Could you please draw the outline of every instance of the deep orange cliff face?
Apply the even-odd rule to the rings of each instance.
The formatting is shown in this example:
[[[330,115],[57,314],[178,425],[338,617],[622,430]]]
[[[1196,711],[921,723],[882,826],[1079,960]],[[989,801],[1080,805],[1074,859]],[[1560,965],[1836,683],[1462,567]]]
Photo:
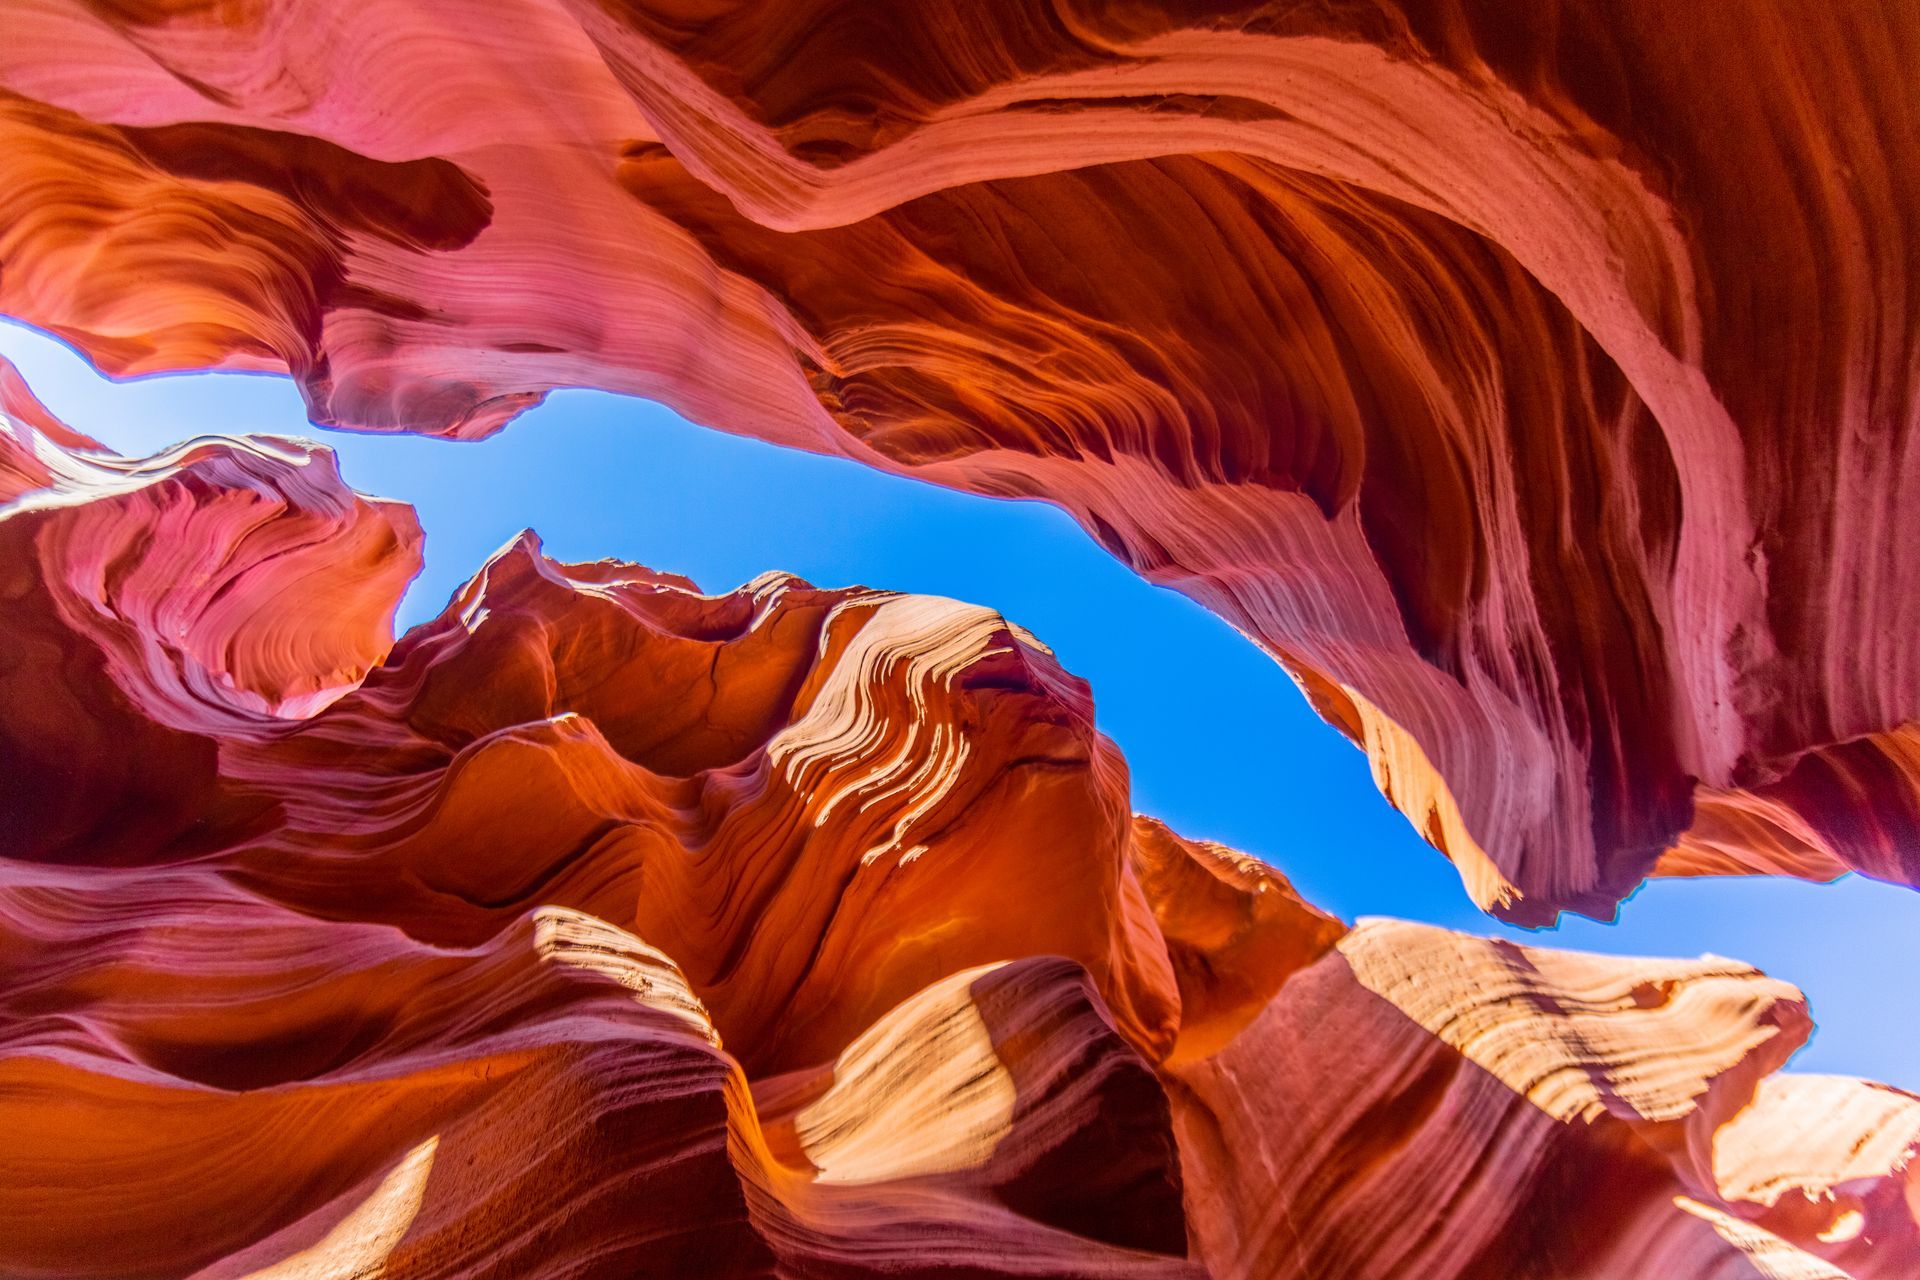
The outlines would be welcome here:
[[[56,422],[0,369],[0,696],[0,816],[0,1273],[24,1276],[741,1276],[1480,1277],[1907,1277],[1920,1262],[1919,1099],[1867,1082],[1778,1072],[1811,1027],[1798,991],[1732,960],[1633,961],[1527,948],[1389,920],[1348,926],[1305,903],[1271,867],[1130,813],[1125,763],[1094,727],[1089,692],[1033,635],[969,604],[765,576],[722,596],[626,563],[556,564],[528,534],[497,553],[433,620],[393,642],[388,619],[420,551],[410,511],[347,490],[325,449],[282,439],[202,439],[148,459],[117,458]]]
[[[9,7],[0,71],[0,308],[68,337],[111,372],[210,366],[290,371],[321,421],[449,435],[484,435],[556,386],[589,385],[660,398],[700,422],[981,491],[1049,497],[1143,574],[1192,594],[1264,644],[1372,759],[1382,790],[1456,863],[1479,902],[1534,923],[1567,908],[1603,914],[1646,875],[1748,870],[1915,881],[1920,809],[1909,734],[1920,713],[1920,540],[1905,535],[1920,473],[1914,430],[1919,12],[1876,3],[1430,0],[1294,4],[742,0],[736,3],[34,0]]]

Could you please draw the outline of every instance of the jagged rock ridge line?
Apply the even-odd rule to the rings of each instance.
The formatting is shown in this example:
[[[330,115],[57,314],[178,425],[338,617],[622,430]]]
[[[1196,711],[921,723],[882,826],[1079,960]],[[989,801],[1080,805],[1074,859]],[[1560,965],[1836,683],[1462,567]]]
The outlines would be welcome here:
[[[0,79],[0,307],[69,338],[112,372],[211,366],[291,371],[321,422],[466,436],[488,433],[556,386],[591,385],[663,399],[697,421],[988,493],[1047,496],[1143,573],[1210,605],[1288,664],[1323,713],[1369,751],[1380,786],[1459,866],[1476,899],[1511,919],[1539,923],[1565,907],[1603,915],[1645,875],[1749,871],[1920,879],[1918,540],[1902,536],[1920,480],[1915,424],[1920,148],[1908,69],[1920,60],[1920,10],[1874,3],[1433,0],[1292,4],[755,0],[718,6],[581,0],[170,3],[164,0],[36,0],[12,7]]]
[[[555,564],[528,534],[496,554],[435,619],[392,644],[388,620],[421,546],[410,510],[348,491],[327,451],[292,440],[203,438],[145,460],[114,457],[53,419],[0,367],[0,844],[0,1271],[12,1276],[734,1276],[1481,1277],[1903,1277],[1920,1261],[1919,1098],[1861,1081],[1777,1073],[1811,1028],[1798,992],[1735,961],[1630,961],[1527,948],[1386,920],[1349,927],[1304,903],[1271,867],[1130,813],[1125,762],[1095,729],[1088,690],[1036,638],[977,606],[861,589],[823,590],[775,573],[722,596],[629,564]]]

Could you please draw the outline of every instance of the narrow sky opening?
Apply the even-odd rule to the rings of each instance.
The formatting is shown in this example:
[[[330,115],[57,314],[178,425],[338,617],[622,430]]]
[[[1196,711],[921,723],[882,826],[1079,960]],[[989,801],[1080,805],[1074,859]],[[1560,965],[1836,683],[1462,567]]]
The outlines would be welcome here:
[[[52,411],[115,450],[140,455],[193,435],[255,433],[306,435],[334,448],[354,488],[414,504],[427,534],[426,566],[400,607],[401,629],[431,618],[484,558],[524,527],[540,532],[550,555],[569,561],[616,557],[688,575],[709,591],[726,590],[767,569],[787,569],[823,586],[858,584],[954,597],[992,606],[1052,645],[1066,667],[1092,682],[1101,728],[1119,743],[1132,767],[1134,805],[1191,836],[1220,840],[1279,866],[1311,900],[1343,916],[1390,915],[1546,945],[1613,953],[1690,956],[1708,952],[1748,961],[1805,989],[1820,1029],[1794,1069],[1852,1074],[1920,1090],[1920,1055],[1908,1029],[1920,1022],[1920,985],[1860,979],[1905,973],[1920,926],[1920,893],[1853,877],[1827,887],[1769,878],[1649,882],[1608,926],[1571,917],[1557,930],[1530,932],[1501,925],[1472,908],[1451,868],[1374,789],[1363,756],[1314,715],[1283,670],[1227,625],[1181,595],[1146,583],[1102,551],[1064,514],[1045,504],[984,499],[694,426],[660,405],[594,392],[564,391],[487,442],[466,444],[313,428],[290,381],[264,376],[201,374],[109,383],[57,340],[11,323],[0,325],[0,346]]]

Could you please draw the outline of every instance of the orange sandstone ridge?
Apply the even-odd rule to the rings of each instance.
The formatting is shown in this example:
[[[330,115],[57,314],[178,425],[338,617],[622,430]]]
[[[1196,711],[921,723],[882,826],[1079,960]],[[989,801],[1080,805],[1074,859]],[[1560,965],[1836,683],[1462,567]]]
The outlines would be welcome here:
[[[1323,714],[1369,752],[1380,787],[1458,866],[1479,903],[1535,924],[1566,908],[1602,915],[1646,875],[1756,871],[1920,881],[1920,540],[1907,535],[1919,483],[1915,345],[1920,229],[1920,7],[1858,0],[1539,0],[1210,3],[570,0],[28,0],[9,7],[0,72],[0,308],[70,339],[111,373],[208,367],[290,371],[321,422],[469,437],[487,434],[558,386],[594,386],[661,399],[700,422],[981,492],[1050,498],[1143,574],[1205,602],[1287,664]]]
[[[325,449],[288,439],[198,439],[146,460],[111,456],[40,409],[9,370],[0,371],[0,778],[0,973],[0,1274],[25,1277],[898,1276],[1373,1278],[1909,1277],[1920,1264],[1920,1098],[1864,1081],[1777,1073],[1811,1027],[1797,991],[1733,960],[1626,960],[1523,947],[1390,920],[1347,926],[1304,903],[1273,869],[1129,812],[1126,764],[1094,727],[1089,691],[1038,640],[987,610],[942,599],[813,586],[773,573],[723,596],[630,564],[555,564],[527,534],[491,559],[436,619],[391,642],[390,615],[421,548],[409,509],[349,492]]]

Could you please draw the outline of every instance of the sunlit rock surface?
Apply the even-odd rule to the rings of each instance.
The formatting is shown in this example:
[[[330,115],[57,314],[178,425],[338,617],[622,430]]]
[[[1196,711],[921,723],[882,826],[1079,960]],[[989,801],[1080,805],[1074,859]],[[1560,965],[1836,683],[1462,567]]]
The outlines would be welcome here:
[[[1920,716],[1915,347],[1920,227],[1920,8],[1868,1],[1384,0],[1374,3],[800,0],[355,0],[22,0],[9,6],[0,61],[0,307],[70,339],[111,372],[215,366],[292,372],[320,421],[466,437],[486,434],[557,386],[590,385],[662,399],[697,421],[988,493],[1049,497],[1141,572],[1206,602],[1288,664],[1324,714],[1369,751],[1382,789],[1456,862],[1480,903],[1535,923],[1566,907],[1602,914],[1646,875],[1748,870],[1920,880],[1920,788],[1910,727]]]
[[[144,461],[113,457],[55,421],[2,369],[0,556],[0,973],[0,1275],[32,1277],[868,1276],[1343,1277],[1910,1277],[1920,1262],[1912,1173],[1920,1099],[1861,1081],[1777,1073],[1811,1027],[1797,990],[1732,960],[1630,961],[1528,948],[1387,920],[1348,926],[1312,908],[1266,865],[1130,813],[1125,763],[1094,727],[1089,691],[1038,640],[984,608],[769,575],[722,596],[629,564],[555,564],[527,534],[494,556],[436,618],[391,644],[387,619],[420,554],[410,511],[348,491],[326,450],[288,440],[201,439]]]

